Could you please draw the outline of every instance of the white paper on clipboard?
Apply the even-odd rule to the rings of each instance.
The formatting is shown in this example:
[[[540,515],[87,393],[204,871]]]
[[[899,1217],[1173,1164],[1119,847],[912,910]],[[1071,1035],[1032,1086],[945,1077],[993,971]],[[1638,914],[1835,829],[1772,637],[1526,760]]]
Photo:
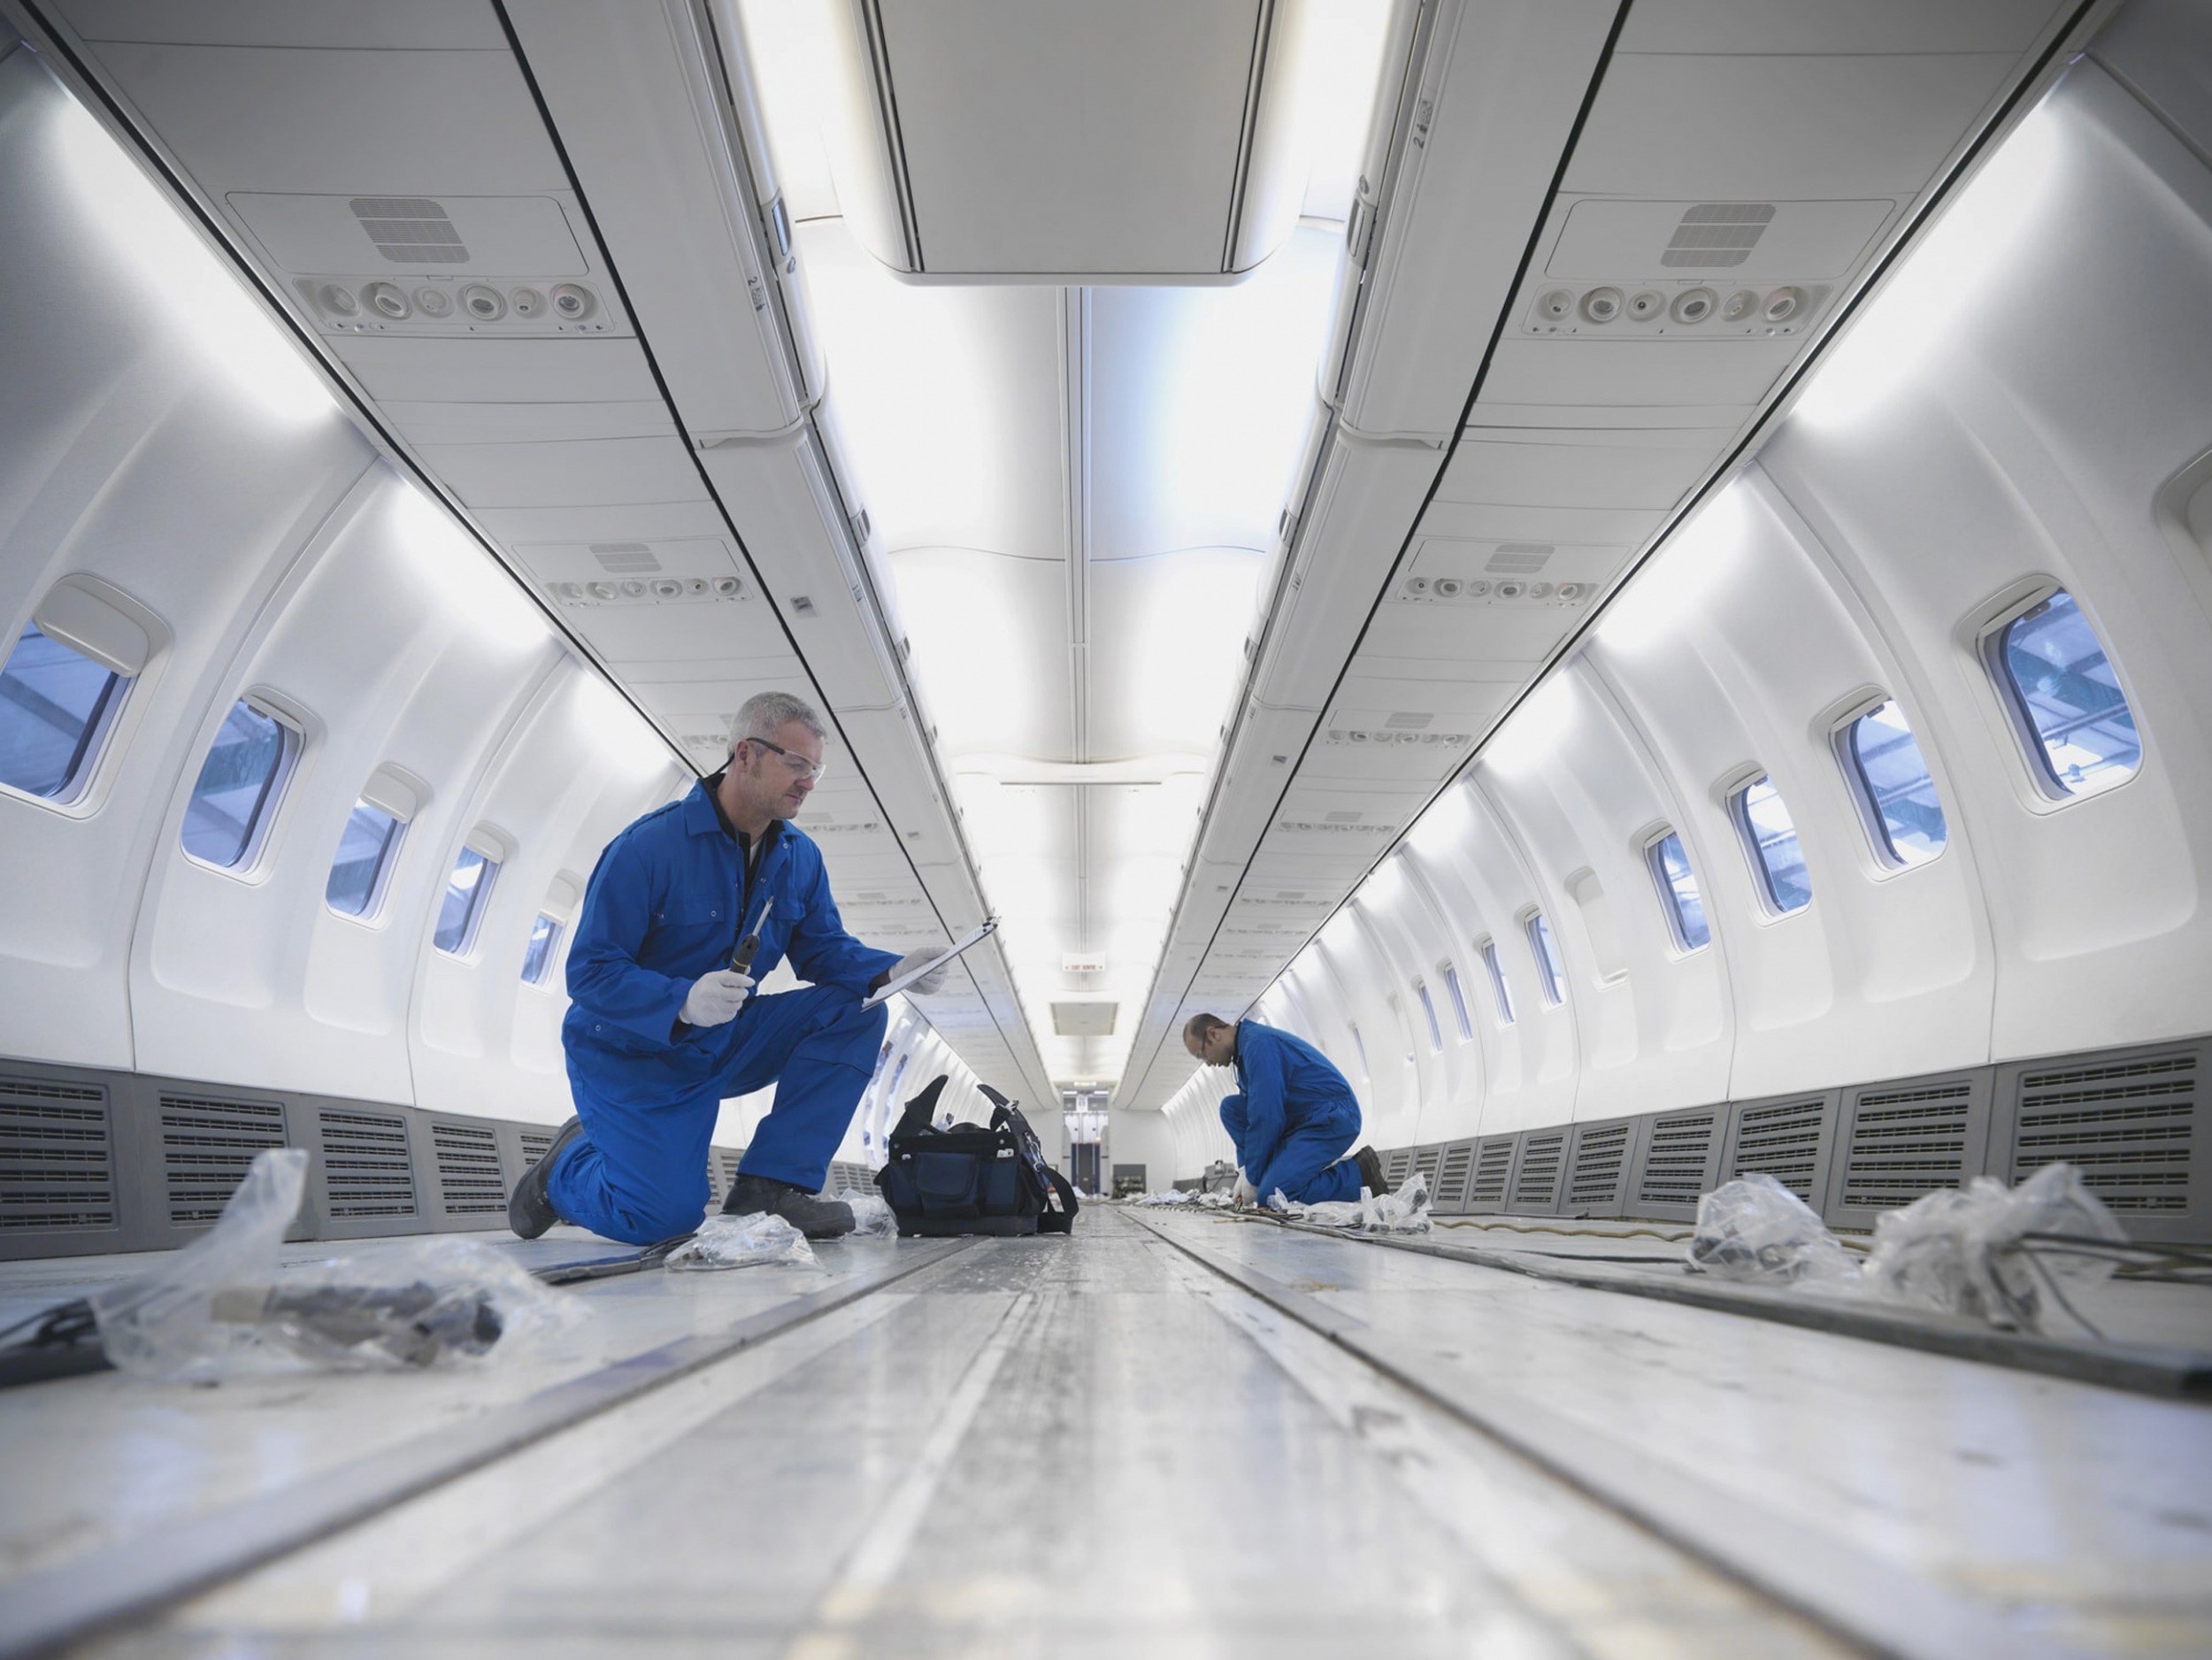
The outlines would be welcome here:
[[[994,917],[987,918],[967,934],[922,964],[894,979],[863,1002],[862,1008],[872,1008],[895,994],[903,990],[995,933],[998,920]]]

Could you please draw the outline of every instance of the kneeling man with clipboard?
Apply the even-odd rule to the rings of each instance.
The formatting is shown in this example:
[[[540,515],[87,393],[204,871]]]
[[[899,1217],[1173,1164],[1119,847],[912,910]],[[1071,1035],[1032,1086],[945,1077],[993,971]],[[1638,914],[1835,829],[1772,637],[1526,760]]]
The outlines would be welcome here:
[[[954,951],[896,954],[868,948],[844,929],[816,844],[791,824],[821,774],[826,730],[814,710],[794,695],[771,691],[749,699],[733,723],[730,762],[680,801],[634,821],[610,843],[591,876],[566,964],[569,1008],[562,1033],[577,1115],[517,1186],[508,1210],[512,1230],[528,1239],[565,1220],[626,1243],[648,1244],[696,1228],[710,1196],[706,1157],[722,1101],[776,1084],[774,1105],[756,1131],[724,1206],[725,1213],[774,1212],[817,1240],[852,1231],[849,1207],[815,1196],[872,1074],[887,1018],[882,1000],[896,988],[926,995],[940,988]],[[753,986],[787,957],[808,987],[755,996]]]

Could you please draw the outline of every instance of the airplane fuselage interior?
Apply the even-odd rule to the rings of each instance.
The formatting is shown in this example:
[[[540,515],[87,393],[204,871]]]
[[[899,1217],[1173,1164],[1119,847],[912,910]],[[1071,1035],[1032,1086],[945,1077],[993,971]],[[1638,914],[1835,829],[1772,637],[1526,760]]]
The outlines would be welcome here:
[[[0,1657],[288,1655],[2151,1656],[2212,1654],[2212,4],[2206,0],[0,0]]]

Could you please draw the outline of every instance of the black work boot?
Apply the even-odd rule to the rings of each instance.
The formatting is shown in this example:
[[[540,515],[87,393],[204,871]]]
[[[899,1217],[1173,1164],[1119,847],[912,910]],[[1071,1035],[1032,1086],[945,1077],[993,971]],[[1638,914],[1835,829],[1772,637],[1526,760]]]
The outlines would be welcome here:
[[[780,1180],[741,1172],[735,1179],[722,1208],[725,1215],[774,1214],[800,1230],[808,1240],[829,1240],[847,1235],[855,1230],[856,1219],[849,1205],[810,1194]]]
[[[1380,1157],[1371,1147],[1363,1145],[1354,1154],[1354,1160],[1362,1185],[1377,1197],[1391,1192]]]
[[[547,1189],[551,1165],[561,1150],[584,1131],[580,1117],[572,1117],[557,1134],[545,1154],[524,1173],[516,1184],[508,1202],[508,1216],[511,1228],[518,1237],[527,1240],[540,1237],[554,1224],[564,1220],[551,1203]]]

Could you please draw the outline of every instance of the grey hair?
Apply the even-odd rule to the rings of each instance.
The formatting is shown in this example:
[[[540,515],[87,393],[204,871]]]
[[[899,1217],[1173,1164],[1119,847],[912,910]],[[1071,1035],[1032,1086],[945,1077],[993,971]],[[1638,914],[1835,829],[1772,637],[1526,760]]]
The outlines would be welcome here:
[[[733,758],[738,743],[750,738],[773,742],[773,734],[787,723],[797,720],[818,739],[827,740],[826,726],[813,707],[797,696],[785,691],[764,691],[748,699],[733,719],[728,752]]]

